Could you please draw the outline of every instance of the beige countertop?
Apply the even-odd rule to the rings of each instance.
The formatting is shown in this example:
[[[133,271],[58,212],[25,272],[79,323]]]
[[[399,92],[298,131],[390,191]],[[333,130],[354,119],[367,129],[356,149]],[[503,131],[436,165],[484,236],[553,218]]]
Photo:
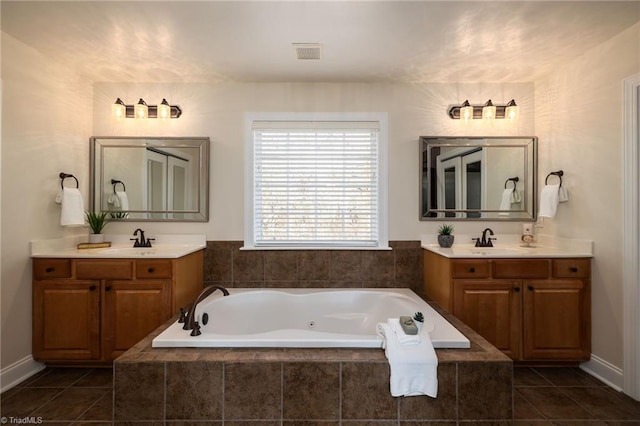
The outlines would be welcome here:
[[[206,235],[148,235],[148,238],[155,238],[151,247],[133,248],[132,235],[106,234],[104,240],[112,243],[110,248],[78,249],[76,245],[87,241],[88,236],[80,236],[49,240],[39,240],[31,241],[31,258],[179,258],[206,248]]]
[[[562,238],[544,235],[536,235],[536,241],[527,246],[520,241],[520,235],[513,234],[493,235],[496,239],[493,243],[494,247],[475,247],[472,243],[471,236],[463,235],[456,235],[453,246],[449,248],[443,248],[437,245],[437,235],[427,235],[422,238],[422,248],[443,256],[449,258],[560,258],[593,257],[593,241],[589,240]]]

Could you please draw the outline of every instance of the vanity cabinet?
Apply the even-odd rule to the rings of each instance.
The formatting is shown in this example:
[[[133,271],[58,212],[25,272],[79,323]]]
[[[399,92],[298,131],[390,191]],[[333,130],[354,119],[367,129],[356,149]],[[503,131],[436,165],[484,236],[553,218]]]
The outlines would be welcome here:
[[[590,258],[530,258],[526,259],[448,258],[424,250],[424,283],[426,295],[455,315],[499,349],[516,361],[581,361],[589,359],[591,350],[590,293]]]
[[[96,364],[109,363],[167,320],[182,307],[190,303],[203,287],[203,250],[175,259],[69,259],[33,258],[33,356],[38,361],[61,364]]]

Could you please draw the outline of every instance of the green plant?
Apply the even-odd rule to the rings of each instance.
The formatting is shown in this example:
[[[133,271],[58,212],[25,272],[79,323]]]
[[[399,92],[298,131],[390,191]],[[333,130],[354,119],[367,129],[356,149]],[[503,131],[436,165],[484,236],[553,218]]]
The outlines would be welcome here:
[[[94,234],[100,234],[107,223],[107,218],[108,212],[99,212],[85,211],[85,215],[87,222]]]
[[[129,213],[127,212],[123,212],[119,211],[121,212],[111,212],[110,215],[112,219],[116,219],[116,220],[120,219],[124,219],[128,217],[129,215]]]
[[[454,230],[454,226],[453,225],[443,224],[438,229],[438,234],[441,235],[450,235],[452,234]]]
[[[424,317],[422,313],[423,312],[416,312],[413,317],[414,320],[420,322],[424,322]]]

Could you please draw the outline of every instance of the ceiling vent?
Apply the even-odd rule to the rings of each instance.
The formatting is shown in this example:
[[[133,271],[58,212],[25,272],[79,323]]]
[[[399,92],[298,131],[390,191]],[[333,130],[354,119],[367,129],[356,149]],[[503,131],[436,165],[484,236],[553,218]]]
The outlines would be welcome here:
[[[322,45],[319,43],[292,43],[295,50],[297,59],[300,60],[320,60],[322,56]]]

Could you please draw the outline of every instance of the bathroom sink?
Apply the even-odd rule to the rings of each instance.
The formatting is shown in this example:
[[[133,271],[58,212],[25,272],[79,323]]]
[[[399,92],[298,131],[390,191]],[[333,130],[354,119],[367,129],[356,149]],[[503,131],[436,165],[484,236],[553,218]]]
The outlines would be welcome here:
[[[525,249],[513,247],[488,247],[462,246],[454,246],[450,249],[453,255],[458,256],[485,256],[489,257],[493,256],[500,257],[516,257],[528,254]]]

